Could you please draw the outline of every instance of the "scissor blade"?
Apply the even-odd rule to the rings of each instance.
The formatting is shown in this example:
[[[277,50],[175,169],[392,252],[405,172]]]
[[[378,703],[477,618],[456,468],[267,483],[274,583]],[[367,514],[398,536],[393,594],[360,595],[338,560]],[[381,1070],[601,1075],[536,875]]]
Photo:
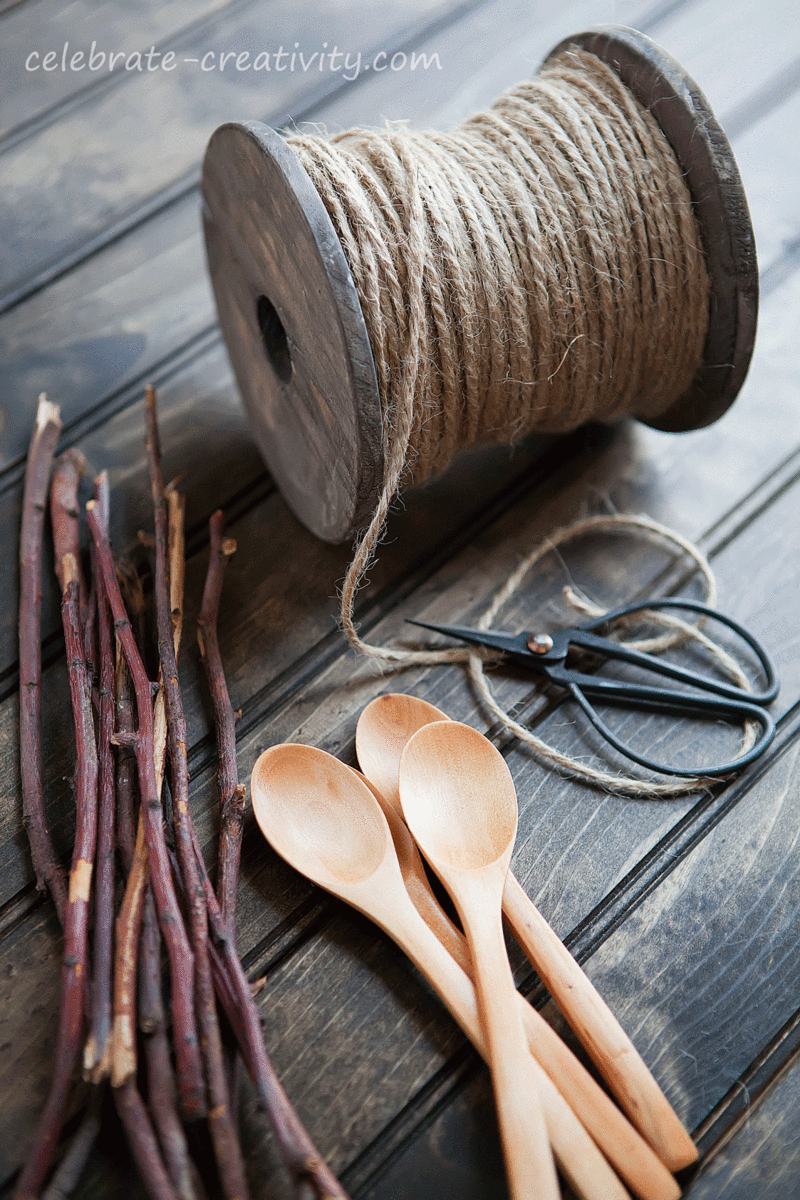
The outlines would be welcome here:
[[[526,662],[530,662],[534,657],[527,647],[527,633],[513,634],[501,631],[489,630],[484,631],[461,625],[442,625],[407,619],[407,622],[474,645],[482,646],[523,658]]]

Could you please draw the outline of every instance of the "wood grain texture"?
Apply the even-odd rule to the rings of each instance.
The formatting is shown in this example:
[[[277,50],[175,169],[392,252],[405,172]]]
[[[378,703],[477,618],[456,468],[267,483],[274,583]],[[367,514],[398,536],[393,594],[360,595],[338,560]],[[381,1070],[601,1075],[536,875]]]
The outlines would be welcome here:
[[[93,95],[55,124],[12,146],[2,156],[8,199],[16,218],[8,227],[0,256],[0,288],[12,290],[39,267],[79,247],[123,214],[139,208],[148,198],[184,179],[191,186],[206,141],[220,119],[268,117],[268,123],[281,125],[296,111],[307,107],[315,90],[323,95],[349,84],[338,73],[316,73],[312,85],[303,70],[236,71],[234,62],[219,70],[222,51],[250,51],[252,63],[260,49],[275,54],[281,45],[291,50],[296,42],[312,53],[325,41],[350,53],[373,57],[380,49],[389,49],[410,30],[447,12],[450,6],[440,0],[421,0],[397,10],[366,0],[345,9],[322,0],[300,10],[289,0],[278,3],[263,1],[239,10],[215,27],[210,47],[204,29],[184,42],[175,71],[136,74],[126,85]],[[204,71],[198,65],[210,51],[218,68]]]
[[[562,935],[568,933],[691,806],[691,800],[657,805],[596,796],[590,789],[557,781],[519,750],[507,753],[520,793],[521,820],[514,866],[545,913]],[[357,710],[368,694],[388,685],[365,672],[362,693],[353,688],[353,672],[339,665],[307,692],[291,699],[266,727],[259,725],[240,741],[240,765],[247,771],[265,742],[282,738],[315,741],[333,750],[347,748]],[[308,888],[253,839],[252,827],[247,829],[241,903],[240,947],[250,952],[254,933],[269,942],[297,904],[304,904]],[[292,956],[278,972],[292,980],[276,997],[264,996],[265,1008],[301,1041],[306,1035],[299,1016],[311,1006],[317,1012],[340,969],[335,960],[327,967],[331,934],[328,928],[304,950],[301,964]],[[306,1048],[294,1084],[303,1096],[324,1069],[333,1038],[344,1056],[361,1056],[362,1034],[349,1034],[341,1019],[339,1001],[323,1024],[330,1033]],[[762,546],[766,563],[775,549],[768,529],[783,530],[797,497],[789,493],[752,528],[752,543],[729,547],[731,583],[720,568],[722,588],[733,590],[742,557],[754,558],[756,573],[760,572],[756,548]],[[453,715],[480,722],[460,671],[428,672],[425,694]],[[345,1162],[383,1127],[373,1124],[375,1102],[366,1086],[361,1115],[353,1118],[362,1140],[341,1150]],[[207,843],[214,821],[209,772],[194,781],[194,804],[200,803],[201,835]],[[758,627],[758,615],[764,597],[744,588],[729,611]],[[473,592],[479,575],[458,570],[475,553],[470,549],[441,572],[452,581],[453,573]],[[379,1056],[384,1072],[397,1054],[397,1044],[384,1035]],[[259,974],[274,956],[268,945],[251,958]],[[397,1087],[421,1087],[418,1065],[410,1083],[398,1066]],[[519,533],[520,505],[499,524]],[[536,580],[541,596],[553,592],[553,578]],[[788,654],[797,641],[797,626],[786,628]],[[800,561],[794,544],[783,547],[788,564]],[[784,703],[796,695],[798,679],[785,684]],[[595,571],[609,570],[609,555],[597,554]],[[9,996],[9,1012],[25,1012],[15,996]],[[401,1091],[395,1098],[399,1109],[415,1092]],[[35,961],[39,952],[28,942],[25,961]],[[794,595],[796,575],[786,580],[786,596]],[[355,1111],[357,1104],[355,1084],[346,1098]],[[554,714],[549,723],[563,726],[563,714]],[[307,987],[323,991],[312,1003]],[[289,986],[296,988],[296,999],[288,1003]],[[396,624],[402,609],[386,619]],[[484,562],[497,560],[497,552],[483,558]],[[772,642],[779,662],[782,648]],[[33,1061],[45,1060],[44,1053],[31,1056]],[[304,726],[295,725],[307,710]],[[289,880],[293,887],[282,897]],[[352,994],[362,995],[362,984]],[[346,946],[346,933],[338,941]]]
[[[115,74],[108,71],[108,52],[128,54],[155,46],[161,52],[181,42],[191,30],[208,29],[238,0],[212,0],[199,6],[189,0],[169,0],[161,5],[144,0],[134,6],[113,2],[98,7],[89,3],[66,3],[62,0],[33,0],[4,14],[0,23],[4,65],[0,90],[0,144],[10,136],[28,134],[33,121],[59,120],[67,101],[92,88],[113,86],[126,77],[120,65]],[[77,70],[45,71],[41,66],[44,55],[55,48],[59,65],[64,44],[69,46],[69,62],[76,51],[84,50],[84,60],[76,63]],[[93,41],[96,49],[107,57],[94,69],[89,68],[88,57]]]
[[[795,247],[800,204],[793,146],[800,116],[795,92],[781,101],[780,79],[790,82],[794,9],[703,1],[670,6],[651,32],[688,66],[723,118],[731,112],[769,286],[754,365],[742,395],[724,421],[682,438],[632,426],[525,459],[469,459],[440,484],[409,494],[407,510],[394,518],[360,613],[374,637],[405,638],[405,615],[472,620],[521,553],[536,539],[595,504],[648,512],[704,542],[720,576],[722,607],[749,624],[776,654],[783,677],[781,741],[766,773],[709,794],[658,804],[615,799],[555,778],[500,732],[493,731],[518,783],[522,815],[514,866],[542,910],[585,959],[598,985],[687,1119],[697,1123],[750,1077],[752,1063],[796,1012],[796,707],[800,695],[797,512],[800,427],[796,390],[800,280]],[[118,178],[101,177],[91,206],[80,206],[102,158],[72,168],[67,160],[90,114],[108,114],[99,149],[156,110],[133,83],[73,109],[52,165],[64,196],[48,193],[46,130],[13,151],[34,167],[25,186],[45,187],[38,215],[54,216],[52,230],[35,231],[21,268],[59,251],[72,233],[100,238],[96,254],[5,316],[0,527],[15,545],[20,462],[41,380],[61,399],[70,435],[87,453],[91,469],[110,465],[118,504],[114,537],[125,546],[148,519],[139,384],[152,372],[162,384],[166,475],[184,472],[190,522],[189,603],[197,605],[204,568],[204,521],[212,508],[225,503],[240,547],[229,568],[222,613],[222,649],[236,708],[242,778],[263,746],[289,736],[312,741],[351,760],[356,712],[377,691],[409,687],[481,729],[487,727],[460,670],[415,671],[380,679],[346,653],[335,627],[335,586],[348,556],[304,535],[272,489],[250,439],[213,321],[191,193],[106,246],[106,234],[168,178],[164,159],[142,165],[151,134],[137,129],[106,161]],[[268,1045],[302,1117],[356,1194],[376,1198],[505,1195],[487,1077],[420,977],[372,926],[312,888],[266,848],[249,819],[246,827],[237,934],[248,972],[269,977],[261,999]],[[18,826],[13,641],[16,576],[9,554],[0,557],[0,675],[7,695],[0,714],[0,1091],[6,1103],[0,1146],[0,1195],[6,1195],[47,1084],[61,945],[49,907],[35,901]],[[524,13],[510,1],[484,6],[423,43],[448,65],[440,74],[364,80],[308,112],[332,125],[405,114],[455,121],[531,70],[558,37],[604,19],[639,20],[595,3]],[[704,1200],[754,1194],[789,1196],[799,1174],[791,1067],[692,1186]],[[644,546],[605,540],[573,547],[565,566],[578,583],[609,602],[669,574],[669,557]],[[69,737],[62,721],[66,683],[52,601],[46,610],[49,797],[63,849],[69,817]],[[207,714],[193,646],[184,661],[193,767],[192,803],[206,853],[215,842],[217,818]],[[493,673],[498,694],[566,748],[586,753],[585,732],[566,711],[543,704],[520,674]],[[110,1126],[78,1194],[86,1200],[137,1191],[124,1146]],[[511,624],[560,614],[551,602],[569,576],[555,559],[545,564],[503,616]],[[254,1197],[283,1194],[269,1133],[250,1099],[245,1106]],[[174,108],[172,133],[190,139],[236,112],[222,86]],[[681,747],[655,718],[638,729],[667,754]],[[516,977],[534,989],[537,982],[513,947]],[[706,744],[705,732],[683,741],[686,752]],[[255,93],[236,93],[251,118]],[[3,16],[36,12],[38,0]]]
[[[685,1193],[687,1200],[711,1200],[723,1196],[728,1200],[746,1200],[756,1195],[765,1200],[777,1200],[796,1195],[800,1189],[800,1165],[797,1158],[797,1133],[796,1116],[800,1102],[800,1063],[795,1059],[775,1081],[769,1090],[751,1107],[728,1139],[709,1159]]]

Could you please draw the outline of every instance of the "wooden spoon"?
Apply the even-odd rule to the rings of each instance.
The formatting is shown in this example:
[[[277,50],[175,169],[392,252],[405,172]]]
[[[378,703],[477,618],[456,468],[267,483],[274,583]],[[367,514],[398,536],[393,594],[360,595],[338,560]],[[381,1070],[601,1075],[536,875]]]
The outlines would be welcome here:
[[[680,1189],[674,1177],[542,1015],[517,992],[529,1049],[618,1174],[640,1200],[678,1200]],[[371,780],[356,772],[371,790],[387,821],[406,890],[419,914],[456,962],[473,979],[473,969],[466,940],[442,909],[430,886],[420,854],[408,828],[398,810],[385,799]]]
[[[503,911],[515,936],[563,1014],[610,1087],[628,1117],[670,1171],[675,1172],[697,1160],[697,1149],[639,1054],[585,973],[509,871],[503,898]],[[405,743],[426,724],[447,719],[446,714],[429,703],[408,695],[388,694],[376,698],[362,711],[356,731],[356,748],[361,767],[389,803],[399,807],[398,770]],[[581,1118],[595,1132],[582,1111]]]
[[[400,762],[399,785],[404,817],[418,845],[451,894],[465,931],[474,968],[474,981],[482,1027],[489,1050],[489,1060],[511,1194],[515,1197],[534,1197],[537,1187],[546,1194],[556,1194],[555,1178],[547,1179],[541,1146],[544,1133],[543,1119],[529,1109],[530,1087],[523,1066],[528,1058],[526,1037],[504,941],[502,926],[502,896],[516,835],[517,805],[513,782],[504,761],[492,745],[472,728],[445,720],[422,727],[407,743]]]
[[[374,796],[354,771],[326,753],[310,747],[288,744],[267,749],[256,762],[251,779],[252,806],[263,835],[292,866],[375,921],[404,950],[436,990],[480,1053],[487,1056],[472,984],[418,914],[405,889],[387,822]],[[529,1110],[540,1096],[552,1148],[569,1183],[583,1200],[623,1200],[628,1194],[566,1102],[533,1058],[525,1053],[521,1076],[532,1079],[533,1096],[529,1091],[524,1099]],[[552,1191],[552,1165],[550,1161],[550,1191],[541,1190],[542,1197],[558,1195]],[[529,1194],[538,1197],[539,1182]],[[545,1143],[546,1169],[549,1152]]]

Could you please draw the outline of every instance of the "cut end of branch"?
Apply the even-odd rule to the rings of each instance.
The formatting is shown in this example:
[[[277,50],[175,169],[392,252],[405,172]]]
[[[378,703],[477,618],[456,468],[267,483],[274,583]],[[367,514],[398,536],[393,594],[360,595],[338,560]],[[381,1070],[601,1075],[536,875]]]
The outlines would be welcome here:
[[[95,1039],[94,1035],[90,1035],[84,1047],[83,1062],[83,1077],[85,1081],[95,1084],[99,1084],[110,1075],[111,1067],[110,1037],[106,1042],[101,1054],[98,1044]]]
[[[39,397],[36,418],[36,426],[38,431],[43,430],[48,424],[54,424],[61,430],[62,424],[60,416],[60,407],[47,400],[46,393],[42,392]]]
[[[236,539],[232,537],[228,537],[223,540],[221,548],[221,552],[227,557],[229,557],[235,553],[237,549],[237,543]]]
[[[76,473],[80,479],[87,473],[88,468],[86,459],[82,452],[75,447],[71,447],[64,451],[59,457],[57,464],[68,464]]]
[[[78,583],[80,579],[79,565],[76,556],[71,551],[62,556],[58,573],[59,578],[63,592],[71,583]]]

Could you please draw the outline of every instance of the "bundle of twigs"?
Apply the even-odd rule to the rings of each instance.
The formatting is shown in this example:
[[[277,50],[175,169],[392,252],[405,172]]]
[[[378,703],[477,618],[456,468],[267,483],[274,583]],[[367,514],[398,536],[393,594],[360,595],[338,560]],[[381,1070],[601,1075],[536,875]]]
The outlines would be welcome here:
[[[61,426],[58,409],[41,397],[27,464],[21,532],[20,669],[20,736],[24,816],[38,888],[51,894],[63,928],[64,954],[56,1058],[51,1090],[15,1193],[17,1200],[67,1195],[76,1184],[99,1128],[101,1095],[110,1090],[145,1187],[155,1200],[202,1200],[214,1190],[229,1200],[244,1200],[248,1193],[237,1120],[237,1051],[270,1118],[297,1200],[346,1195],[318,1153],[275,1076],[264,1046],[258,1011],[235,946],[235,908],[245,790],[238,782],[233,714],[217,641],[217,618],[224,567],[236,544],[224,537],[220,511],[210,521],[211,550],[197,633],[216,723],[220,812],[219,858],[216,890],[208,877],[189,806],[186,727],[176,664],[183,623],[183,502],[174,488],[163,485],[154,391],[147,388],[147,443],[155,528],[153,571],[159,670],[155,683],[144,666],[145,602],[139,576],[116,566],[109,539],[110,492],[105,472],[95,481],[93,498],[86,506],[91,542],[91,572],[88,588],[81,563],[78,495],[83,461],[74,450],[52,463]],[[45,814],[41,753],[41,567],[43,527],[49,487],[56,569],[62,592],[62,614],[75,734],[75,842],[68,874],[54,849]],[[77,1133],[48,1183],[84,1047],[83,1076],[97,1089]],[[216,1180],[202,1179],[191,1155],[184,1124],[206,1120],[216,1161]],[[170,804],[161,798],[168,766]],[[115,916],[115,896],[123,879],[125,888]]]

